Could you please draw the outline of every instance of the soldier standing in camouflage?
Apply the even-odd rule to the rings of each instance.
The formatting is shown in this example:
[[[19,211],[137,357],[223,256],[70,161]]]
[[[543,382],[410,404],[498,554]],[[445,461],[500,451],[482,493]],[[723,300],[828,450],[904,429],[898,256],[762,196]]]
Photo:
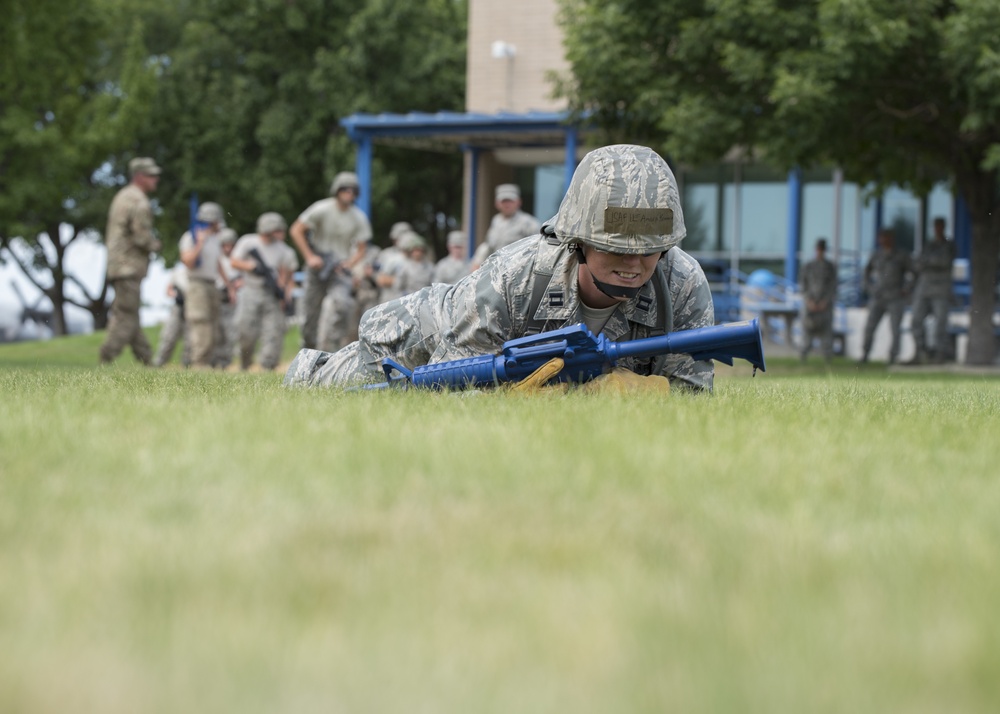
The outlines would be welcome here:
[[[411,232],[402,237],[398,244],[405,254],[406,258],[396,275],[394,287],[400,296],[412,293],[424,287],[431,285],[433,274],[433,265],[426,259],[427,245],[423,238],[415,233]]]
[[[803,296],[803,310],[802,314],[803,342],[800,355],[802,361],[806,360],[814,338],[819,337],[824,360],[828,363],[832,360],[833,320],[837,286],[837,270],[832,261],[826,259],[827,240],[821,237],[816,243],[814,259],[803,266],[801,281]]]
[[[273,370],[280,361],[287,326],[282,301],[268,288],[266,279],[259,272],[268,271],[283,291],[285,303],[292,298],[293,274],[298,268],[298,260],[293,249],[285,243],[287,223],[279,213],[266,212],[257,219],[257,233],[242,236],[235,245],[230,260],[233,267],[244,272],[244,283],[239,295],[238,316],[241,370],[250,370],[258,340],[261,344],[259,363],[264,370]],[[251,254],[256,251],[263,261],[263,265]]]
[[[938,217],[933,220],[934,239],[924,246],[921,254],[915,261],[916,280],[911,327],[917,354],[909,364],[922,364],[932,360],[936,363],[944,363],[951,355],[948,333],[948,318],[953,296],[952,266],[955,258],[954,244],[945,237],[945,218]],[[928,345],[925,321],[932,313],[935,320],[934,347],[933,352]]]
[[[133,158],[129,163],[130,183],[116,194],[110,206],[105,237],[108,252],[107,279],[115,291],[105,340],[100,349],[99,360],[101,364],[109,364],[129,345],[136,359],[148,366],[152,361],[152,349],[140,326],[141,282],[148,272],[149,254],[160,250],[161,244],[154,234],[152,226],[152,211],[148,196],[157,189],[161,170],[151,157]]]
[[[395,287],[396,276],[406,261],[405,253],[400,249],[400,240],[409,233],[415,232],[409,222],[395,222],[391,228],[389,234],[391,245],[382,250],[378,259],[379,265],[373,276],[376,284],[380,291],[379,302],[386,302],[400,297]]]
[[[238,339],[238,328],[236,320],[237,293],[243,281],[238,270],[232,267],[230,258],[238,236],[232,228],[225,227],[220,230],[218,238],[222,249],[220,260],[222,270],[226,277],[217,279],[216,286],[220,296],[219,320],[222,338],[214,350],[213,366],[223,370],[231,363]]]
[[[302,344],[304,348],[340,349],[346,342],[354,309],[351,269],[364,258],[366,245],[373,237],[368,217],[354,205],[360,190],[357,176],[350,172],[341,172],[335,176],[330,189],[331,197],[316,202],[306,209],[291,226],[290,233],[294,243],[305,260],[307,268],[304,291],[304,318],[302,326]],[[330,326],[323,331],[327,344],[318,345],[320,317],[323,309],[323,300],[329,294],[333,304]],[[335,269],[323,271],[329,260],[339,265]]]
[[[495,188],[495,207],[499,212],[493,216],[484,241],[477,249],[472,260],[473,269],[478,268],[491,255],[502,248],[526,237],[537,234],[540,229],[539,221],[532,215],[520,210],[522,205],[519,186],[515,184],[501,184]]]
[[[448,255],[441,259],[435,266],[431,282],[450,284],[456,283],[468,274],[470,266],[465,258],[468,239],[464,231],[450,231],[447,237],[447,245]]]
[[[876,330],[884,315],[888,313],[892,339],[889,356],[889,364],[893,364],[897,361],[900,349],[901,325],[912,275],[912,265],[910,257],[906,252],[895,249],[893,229],[883,227],[878,234],[878,249],[871,257],[864,270],[864,283],[869,286],[868,314],[864,334],[863,352],[860,363],[867,362],[871,351]]]
[[[188,268],[188,292],[185,299],[185,315],[191,347],[192,368],[207,369],[213,366],[215,347],[224,340],[220,319],[221,299],[216,284],[217,280],[222,280],[228,289],[228,278],[222,266],[222,247],[218,236],[224,224],[223,210],[217,203],[207,202],[198,207],[196,221],[206,227],[196,228],[194,234],[187,230],[181,237],[179,246],[181,260]]]
[[[582,322],[612,340],[635,339],[715,324],[712,299],[707,279],[697,262],[677,246],[686,234],[676,181],[667,163],[650,148],[620,144],[591,151],[578,166],[556,217],[544,225],[540,234],[500,249],[477,270],[454,285],[436,284],[370,310],[362,321],[359,340],[334,354],[313,350],[300,350],[286,374],[285,385],[348,385],[368,381],[382,381],[381,361],[389,356],[411,369],[422,365],[498,352],[507,340]],[[649,358],[620,360],[619,366],[641,375],[661,375],[673,385],[711,391],[715,371],[712,361],[695,361],[688,355],[672,354]]]

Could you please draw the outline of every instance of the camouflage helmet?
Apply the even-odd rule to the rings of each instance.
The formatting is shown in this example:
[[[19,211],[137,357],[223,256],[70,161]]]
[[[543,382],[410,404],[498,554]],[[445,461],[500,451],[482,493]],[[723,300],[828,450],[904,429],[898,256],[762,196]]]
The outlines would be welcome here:
[[[645,254],[665,251],[678,244],[686,235],[678,188],[674,175],[665,160],[649,148],[635,145],[613,145],[594,150],[585,156],[576,170],[556,216],[546,222],[546,228],[553,232],[565,244],[583,244],[605,251],[623,254]]]
[[[397,246],[404,251],[408,251],[419,248],[426,248],[426,243],[422,237],[413,231],[408,231],[402,235],[398,241]]]
[[[330,196],[336,196],[341,189],[348,188],[353,188],[356,192],[360,192],[360,185],[358,177],[354,172],[339,172],[334,178],[331,184],[330,191]]]
[[[223,208],[217,203],[211,202],[206,202],[199,205],[196,215],[196,220],[205,223],[224,223]]]
[[[257,218],[256,230],[258,234],[263,235],[278,231],[282,231],[287,229],[287,224],[284,218],[279,214],[275,212],[265,212]]]
[[[446,242],[447,246],[463,246],[467,245],[468,240],[465,232],[460,230],[453,230],[448,233]]]
[[[222,227],[218,234],[218,239],[223,245],[235,243],[238,237],[236,232],[234,229],[227,227]]]
[[[402,236],[409,232],[413,231],[412,226],[407,222],[395,222],[389,232],[390,239],[393,243],[397,243]]]

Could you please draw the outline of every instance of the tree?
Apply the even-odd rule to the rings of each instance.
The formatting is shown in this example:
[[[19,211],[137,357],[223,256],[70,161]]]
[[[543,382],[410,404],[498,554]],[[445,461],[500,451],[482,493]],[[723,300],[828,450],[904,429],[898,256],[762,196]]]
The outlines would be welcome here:
[[[147,26],[160,28],[147,41],[161,73],[152,120],[139,139],[166,169],[158,193],[164,212],[157,223],[170,249],[187,224],[189,195],[219,202],[227,212],[227,221],[239,231],[252,231],[257,214],[273,209],[291,221],[312,202],[324,196],[335,172],[354,169],[354,148],[339,125],[339,118],[358,111],[456,110],[464,102],[465,4],[454,0],[414,0],[410,2],[326,0],[213,0],[209,2],[170,4],[133,0]],[[372,205],[376,235],[384,235],[393,221],[422,216],[425,230],[440,216],[461,212],[461,157],[429,162],[410,152],[379,152]]]
[[[152,91],[152,77],[145,67],[146,52],[141,44],[141,26],[124,23],[113,7],[96,0],[66,3],[55,0],[9,0],[0,25],[0,245],[0,253],[17,263],[24,274],[49,298],[53,306],[53,333],[66,334],[65,307],[68,302],[90,310],[99,328],[106,320],[105,289],[91,295],[79,279],[65,270],[67,248],[84,234],[102,229],[115,176],[102,168],[122,147],[122,137],[132,136],[143,119]],[[66,295],[66,283],[76,283],[85,297],[81,300]],[[113,35],[117,27],[132,28],[122,39]]]
[[[949,177],[968,205],[972,223],[972,293],[968,363],[991,364],[997,348],[992,326],[1000,241],[1000,5],[993,0],[825,0],[806,3],[783,0],[564,0],[563,22],[572,77],[560,81],[560,91],[577,111],[587,111],[613,137],[645,140],[662,147],[674,159],[692,164],[718,159],[735,145],[763,150],[769,162],[784,168],[835,163],[856,181],[884,186],[895,183],[925,192],[934,181]]]

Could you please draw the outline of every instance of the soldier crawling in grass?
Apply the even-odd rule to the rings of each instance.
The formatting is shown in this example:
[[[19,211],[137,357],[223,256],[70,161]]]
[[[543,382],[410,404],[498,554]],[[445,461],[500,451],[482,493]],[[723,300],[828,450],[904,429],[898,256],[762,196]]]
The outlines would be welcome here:
[[[542,227],[541,233],[499,249],[477,270],[454,285],[436,284],[370,310],[361,321],[360,339],[335,353],[301,349],[286,374],[285,385],[347,385],[384,380],[380,362],[389,356],[409,369],[426,364],[497,353],[507,340],[582,322],[613,341],[636,339],[715,324],[709,283],[697,262],[677,246],[686,234],[676,181],[667,163],[649,148],[620,144],[596,150],[586,156],[577,169],[556,216]],[[637,375],[666,377],[672,385],[711,391],[714,377],[714,364],[679,353],[647,358],[624,358],[618,364]]]

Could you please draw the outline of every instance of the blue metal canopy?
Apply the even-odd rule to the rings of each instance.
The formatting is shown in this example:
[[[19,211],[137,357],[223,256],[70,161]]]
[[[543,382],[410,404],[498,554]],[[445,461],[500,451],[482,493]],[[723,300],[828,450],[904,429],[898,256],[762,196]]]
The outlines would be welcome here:
[[[392,114],[353,114],[339,121],[358,148],[356,169],[362,189],[357,205],[370,216],[371,176],[373,148],[376,143],[433,151],[452,152],[456,150],[469,153],[472,160],[469,226],[476,226],[476,204],[479,152],[502,148],[564,147],[566,177],[564,182],[567,187],[577,164],[576,158],[580,128],[572,122],[571,113],[555,112],[498,113],[494,114],[453,112]],[[474,248],[474,235],[470,229],[470,256]]]

